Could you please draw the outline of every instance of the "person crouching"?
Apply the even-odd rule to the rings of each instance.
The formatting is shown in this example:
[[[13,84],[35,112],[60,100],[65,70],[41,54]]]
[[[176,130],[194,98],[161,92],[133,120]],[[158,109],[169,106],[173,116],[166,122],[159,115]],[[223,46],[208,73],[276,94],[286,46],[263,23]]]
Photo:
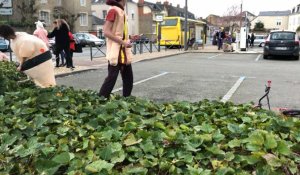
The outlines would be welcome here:
[[[43,41],[35,36],[29,34],[24,32],[15,32],[11,26],[7,25],[0,25],[0,36],[8,40],[11,40],[11,49],[15,54],[20,64],[17,70],[23,72],[31,78],[37,86],[44,88],[49,87],[55,86],[56,84],[53,64],[51,59],[52,55],[47,46]]]

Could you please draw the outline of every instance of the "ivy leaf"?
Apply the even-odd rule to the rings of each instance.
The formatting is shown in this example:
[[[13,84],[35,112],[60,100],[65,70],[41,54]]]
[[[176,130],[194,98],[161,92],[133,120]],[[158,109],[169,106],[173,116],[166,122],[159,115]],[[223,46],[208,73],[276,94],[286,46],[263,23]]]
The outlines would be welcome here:
[[[205,149],[212,153],[218,155],[223,155],[226,153],[217,146],[215,145],[211,146],[213,147],[208,147]]]
[[[264,145],[266,149],[272,149],[277,147],[277,143],[275,139],[275,136],[272,134],[267,134],[265,138],[265,140]]]
[[[136,140],[135,136],[133,136],[135,135],[131,133],[131,135],[130,133],[124,141],[124,144],[127,146],[131,146],[139,143],[142,142],[143,139]]]
[[[288,145],[285,141],[279,141],[278,143],[277,150],[279,154],[286,155],[287,156],[291,154],[291,151]]]
[[[51,175],[55,174],[57,170],[58,170],[61,165],[59,163],[49,160],[37,160],[35,164],[35,166],[37,170],[40,174],[44,174]]]
[[[152,141],[151,140],[147,140],[146,143],[142,144],[140,144],[140,146],[143,150],[145,153],[151,153],[155,152],[156,149],[155,146],[154,146]]]
[[[123,174],[133,174],[146,175],[148,171],[146,168],[140,167],[136,167],[128,166],[123,169]]]
[[[272,154],[267,154],[262,157],[266,160],[266,161],[268,164],[269,165],[272,167],[281,167],[282,165],[282,164],[279,158]]]
[[[61,153],[55,156],[52,160],[53,161],[60,164],[65,164],[69,163],[71,159],[70,154],[71,153],[66,152],[62,152],[64,153]]]
[[[235,138],[235,139],[230,141],[228,144],[229,147],[231,148],[240,147],[241,143],[241,141]]]
[[[103,170],[108,170],[106,171],[110,172],[114,166],[114,164],[109,163],[103,160],[98,160],[90,164],[85,167],[85,170],[92,173],[98,173],[102,171]]]
[[[110,146],[111,145],[109,145],[105,147],[101,150],[99,156],[100,154],[101,159],[106,160],[110,160],[112,157],[112,152],[113,154],[112,149]]]

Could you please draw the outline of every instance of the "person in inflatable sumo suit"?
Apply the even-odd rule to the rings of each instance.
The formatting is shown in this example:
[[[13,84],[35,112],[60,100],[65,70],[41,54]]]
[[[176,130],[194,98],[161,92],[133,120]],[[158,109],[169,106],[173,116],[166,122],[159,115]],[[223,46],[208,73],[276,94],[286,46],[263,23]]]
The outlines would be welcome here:
[[[11,39],[11,49],[15,54],[20,64],[17,70],[23,72],[31,78],[37,86],[44,88],[54,86],[56,85],[54,70],[53,64],[51,59],[52,55],[47,46],[43,41],[35,36],[29,34],[24,32],[15,32],[13,28],[8,25],[0,25],[0,36],[8,40]]]

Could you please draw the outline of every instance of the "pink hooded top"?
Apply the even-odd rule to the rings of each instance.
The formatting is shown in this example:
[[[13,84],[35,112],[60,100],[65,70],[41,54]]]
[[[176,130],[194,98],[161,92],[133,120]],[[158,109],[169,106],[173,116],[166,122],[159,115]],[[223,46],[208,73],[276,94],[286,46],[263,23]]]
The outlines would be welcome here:
[[[34,35],[38,37],[39,38],[44,41],[48,48],[49,46],[49,40],[47,36],[48,34],[47,30],[45,30],[42,22],[38,21],[34,24],[36,24],[36,29],[33,34]]]

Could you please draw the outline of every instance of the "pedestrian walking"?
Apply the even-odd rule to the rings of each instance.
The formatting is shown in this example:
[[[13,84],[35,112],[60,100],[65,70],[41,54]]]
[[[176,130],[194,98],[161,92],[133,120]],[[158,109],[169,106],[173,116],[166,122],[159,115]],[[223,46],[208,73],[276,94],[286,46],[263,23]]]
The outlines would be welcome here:
[[[39,21],[35,22],[36,25],[36,29],[33,33],[33,35],[34,35],[39,38],[43,41],[44,41],[48,48],[49,48],[50,44],[49,46],[49,40],[47,36],[48,34],[47,30],[44,27],[44,26],[43,22]]]
[[[218,50],[222,49],[223,47],[222,48],[223,44],[223,40],[225,37],[225,33],[224,28],[220,28],[220,29],[216,34],[218,46]]]
[[[131,62],[131,48],[132,46],[129,40],[127,20],[126,19],[126,15],[124,9],[127,0],[107,0],[106,4],[111,6],[108,12],[104,26],[104,34],[107,39],[107,55],[106,57],[108,61],[108,75],[105,80],[99,92],[99,96],[102,96],[109,99],[109,96],[112,91],[117,79],[119,73],[120,71],[123,82],[123,96],[126,97],[130,96],[132,91],[133,85],[133,74]]]
[[[59,67],[59,53],[60,55],[61,51],[64,51],[66,62],[67,68],[72,68],[70,69],[76,68],[73,66],[73,62],[70,56],[70,44],[69,33],[70,29],[69,26],[66,21],[62,19],[59,19],[54,22],[54,28],[52,32],[48,34],[48,38],[52,38],[55,37],[55,47],[56,63],[56,67]],[[56,28],[55,26],[56,23]]]

